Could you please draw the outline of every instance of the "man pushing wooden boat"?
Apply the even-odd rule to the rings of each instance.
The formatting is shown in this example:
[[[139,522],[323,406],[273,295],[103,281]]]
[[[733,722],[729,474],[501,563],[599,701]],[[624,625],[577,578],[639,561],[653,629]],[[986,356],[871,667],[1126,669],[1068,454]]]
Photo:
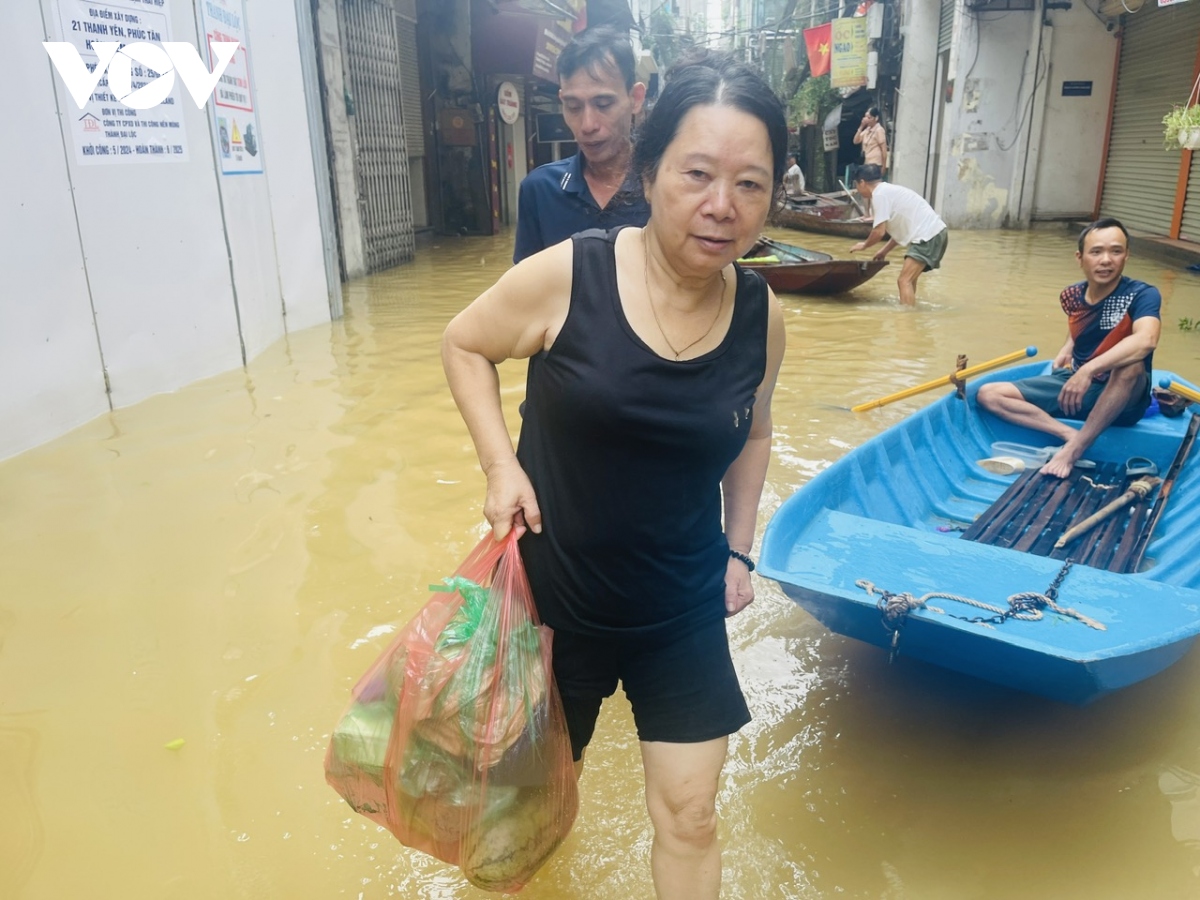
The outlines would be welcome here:
[[[1115,218],[1102,218],[1086,226],[1080,234],[1076,256],[1086,280],[1067,286],[1059,298],[1068,319],[1068,338],[1055,358],[1051,374],[1009,382],[992,382],[979,387],[978,404],[1004,420],[1058,437],[1065,443],[1039,471],[1064,479],[1100,434],[1111,425],[1128,427],[1138,423],[1149,406],[1152,356],[1161,332],[1161,294],[1156,287],[1122,275],[1128,257],[1129,231]],[[1064,418],[1083,420],[1079,428],[1065,422]]]

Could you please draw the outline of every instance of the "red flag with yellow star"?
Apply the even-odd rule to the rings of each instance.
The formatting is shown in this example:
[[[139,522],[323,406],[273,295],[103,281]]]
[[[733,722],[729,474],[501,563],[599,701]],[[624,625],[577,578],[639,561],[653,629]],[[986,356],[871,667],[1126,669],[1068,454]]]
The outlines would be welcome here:
[[[831,42],[831,23],[826,23],[818,27],[805,29],[803,33],[807,51],[812,77],[828,74],[830,70]]]

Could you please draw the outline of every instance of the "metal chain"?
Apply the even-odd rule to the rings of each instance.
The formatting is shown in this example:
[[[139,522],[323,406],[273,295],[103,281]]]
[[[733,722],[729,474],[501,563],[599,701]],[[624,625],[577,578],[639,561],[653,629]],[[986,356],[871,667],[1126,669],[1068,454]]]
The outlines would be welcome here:
[[[930,592],[918,598],[907,592],[895,593],[878,588],[870,581],[863,579],[856,581],[856,585],[863,588],[870,595],[879,595],[876,605],[880,612],[882,626],[892,634],[888,662],[892,663],[898,652],[900,633],[906,623],[908,615],[915,609],[922,608],[973,624],[992,626],[1000,625],[1009,619],[1036,621],[1043,619],[1043,609],[1048,608],[1059,614],[1076,620],[1097,630],[1107,630],[1104,625],[1072,609],[1060,607],[1057,603],[1059,591],[1074,561],[1068,557],[1044,593],[1022,592],[1009,596],[1007,610],[963,596],[942,592]],[[929,598],[945,598],[991,612],[992,616],[961,616],[927,604]]]
[[[1058,598],[1058,591],[1074,562],[1071,558],[1067,558],[1062,567],[1053,580],[1045,592],[1045,596],[1051,601],[1056,602]]]

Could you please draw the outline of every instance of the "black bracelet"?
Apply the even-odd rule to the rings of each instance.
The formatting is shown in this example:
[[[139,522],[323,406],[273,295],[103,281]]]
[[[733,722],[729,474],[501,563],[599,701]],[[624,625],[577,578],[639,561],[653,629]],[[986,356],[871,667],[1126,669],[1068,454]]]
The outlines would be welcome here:
[[[736,550],[730,549],[729,552],[730,557],[738,560],[747,566],[748,570],[752,573],[755,569],[755,563],[749,555]]]

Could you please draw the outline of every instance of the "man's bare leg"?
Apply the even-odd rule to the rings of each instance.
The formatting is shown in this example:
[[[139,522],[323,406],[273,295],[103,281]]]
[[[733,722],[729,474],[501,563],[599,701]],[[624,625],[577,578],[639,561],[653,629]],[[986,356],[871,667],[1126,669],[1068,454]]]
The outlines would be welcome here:
[[[1063,478],[1070,474],[1075,464],[1103,431],[1118,418],[1128,402],[1135,387],[1140,385],[1144,369],[1140,360],[1112,371],[1108,382],[1082,427],[1069,438],[1064,445],[1041,469],[1041,473]]]
[[[925,264],[912,257],[905,257],[898,280],[898,287],[902,304],[909,306],[916,306],[916,288],[918,279],[925,270]]]
[[[1077,429],[1054,417],[1025,399],[1013,382],[993,382],[981,386],[977,394],[978,404],[1000,418],[1023,427],[1052,435],[1065,443],[1069,441],[1078,433]]]

